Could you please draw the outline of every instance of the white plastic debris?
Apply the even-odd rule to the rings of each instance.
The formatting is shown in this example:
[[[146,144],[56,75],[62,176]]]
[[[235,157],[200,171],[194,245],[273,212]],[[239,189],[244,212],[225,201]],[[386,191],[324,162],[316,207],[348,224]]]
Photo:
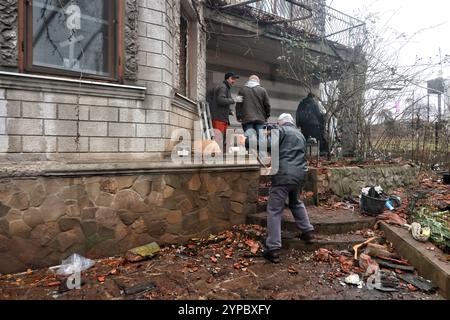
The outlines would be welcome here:
[[[369,190],[372,188],[368,187],[367,188],[363,188],[361,191],[361,193],[367,196],[368,196]]]
[[[62,261],[62,263],[57,271],[58,276],[59,275],[72,275],[76,273],[84,271],[92,267],[95,263],[94,261],[83,257],[82,256],[77,254],[74,254]]]
[[[345,283],[348,284],[360,286],[362,285],[362,281],[360,279],[359,275],[355,274],[353,274],[345,278]]]
[[[428,227],[423,227],[418,223],[415,222],[410,225],[412,226],[408,226],[411,231],[412,235],[414,239],[420,242],[427,242],[431,236],[431,229]]]
[[[381,186],[377,186],[376,188],[375,186],[375,190],[378,194],[382,194],[384,191]]]

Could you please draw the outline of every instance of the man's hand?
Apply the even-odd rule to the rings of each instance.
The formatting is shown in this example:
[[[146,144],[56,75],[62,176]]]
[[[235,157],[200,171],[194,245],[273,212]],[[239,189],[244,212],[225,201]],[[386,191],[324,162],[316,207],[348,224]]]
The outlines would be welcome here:
[[[243,101],[243,96],[236,96],[238,97],[234,97],[233,99],[235,103],[242,103]]]

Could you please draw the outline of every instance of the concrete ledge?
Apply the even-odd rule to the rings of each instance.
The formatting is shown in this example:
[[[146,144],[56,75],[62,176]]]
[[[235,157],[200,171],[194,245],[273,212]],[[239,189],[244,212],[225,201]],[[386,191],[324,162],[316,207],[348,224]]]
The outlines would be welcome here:
[[[213,165],[203,164],[179,164],[168,161],[161,161],[157,162],[147,161],[138,161],[134,162],[117,162],[113,163],[103,162],[88,163],[90,162],[76,163],[42,162],[24,163],[10,164],[12,163],[0,163],[0,178],[35,177],[69,177],[90,176],[113,175],[145,174],[184,173],[189,173],[195,171],[209,173],[207,172],[242,171],[256,171],[260,170],[260,165],[255,161],[247,161],[242,163],[232,164]]]
[[[126,85],[96,81],[79,80],[75,79],[60,77],[54,77],[38,75],[34,75],[0,71],[0,87],[8,89],[25,90],[54,93],[77,94],[80,92],[84,95],[97,96],[115,98],[145,100],[146,87]]]
[[[442,251],[437,248],[434,252],[429,250],[426,248],[434,245],[427,243],[421,243],[413,239],[409,231],[402,228],[389,225],[385,223],[381,223],[381,229],[383,230],[388,241],[392,242],[397,252],[403,257],[409,260],[412,265],[418,270],[419,274],[425,278],[433,281],[438,285],[440,292],[446,299],[450,299],[450,264],[439,260],[439,255],[443,255]]]

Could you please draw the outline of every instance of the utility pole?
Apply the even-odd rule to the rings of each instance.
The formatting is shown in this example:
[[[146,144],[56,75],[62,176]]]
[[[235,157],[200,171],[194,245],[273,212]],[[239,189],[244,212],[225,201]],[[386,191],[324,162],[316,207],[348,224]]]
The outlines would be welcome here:
[[[438,152],[439,138],[440,131],[441,117],[441,110],[442,104],[441,106],[442,100],[441,102],[442,95],[440,92],[438,95],[438,117],[436,122],[435,137],[435,151]]]
[[[438,152],[439,140],[440,128],[441,122],[442,102],[442,96],[443,92],[439,91],[438,94],[438,116],[436,124],[435,135],[435,152]],[[443,82],[444,82],[443,77],[443,72],[442,57],[441,48],[439,48],[440,66],[439,75]],[[442,82],[441,88],[445,88],[443,83]]]
[[[415,92],[413,89],[412,97],[411,116],[411,160],[414,161],[414,142],[415,138],[414,133],[414,116],[415,96]]]

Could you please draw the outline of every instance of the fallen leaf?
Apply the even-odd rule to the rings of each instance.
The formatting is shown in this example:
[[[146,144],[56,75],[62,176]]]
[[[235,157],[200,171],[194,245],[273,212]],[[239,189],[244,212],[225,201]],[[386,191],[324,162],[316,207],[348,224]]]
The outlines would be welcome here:
[[[327,262],[330,260],[330,256],[331,252],[329,250],[322,248],[321,248],[315,252],[315,256],[316,260],[320,261]]]
[[[118,272],[118,270],[116,269],[112,269],[109,273],[109,275],[116,275]]]
[[[210,260],[214,263],[217,263],[218,259],[214,256],[213,256],[211,258],[210,256]]]
[[[56,281],[48,283],[45,285],[48,287],[55,287],[60,285],[62,283],[59,281]]]
[[[288,268],[288,272],[293,275],[297,275],[298,273],[298,271],[292,266],[291,266]]]
[[[252,254],[256,254],[258,252],[259,248],[260,247],[258,243],[254,243],[254,244],[251,248],[251,250]]]
[[[408,284],[407,286],[409,291],[413,292],[417,291],[417,288],[411,284]]]
[[[354,265],[354,263],[353,258],[342,256],[340,256],[339,259],[339,261],[341,265],[341,270],[346,273],[350,273]]]
[[[98,275],[97,280],[101,283],[105,282],[106,277],[104,276],[99,276]]]
[[[240,268],[241,270],[241,264],[239,263],[235,263],[233,266],[234,268],[239,270]]]

